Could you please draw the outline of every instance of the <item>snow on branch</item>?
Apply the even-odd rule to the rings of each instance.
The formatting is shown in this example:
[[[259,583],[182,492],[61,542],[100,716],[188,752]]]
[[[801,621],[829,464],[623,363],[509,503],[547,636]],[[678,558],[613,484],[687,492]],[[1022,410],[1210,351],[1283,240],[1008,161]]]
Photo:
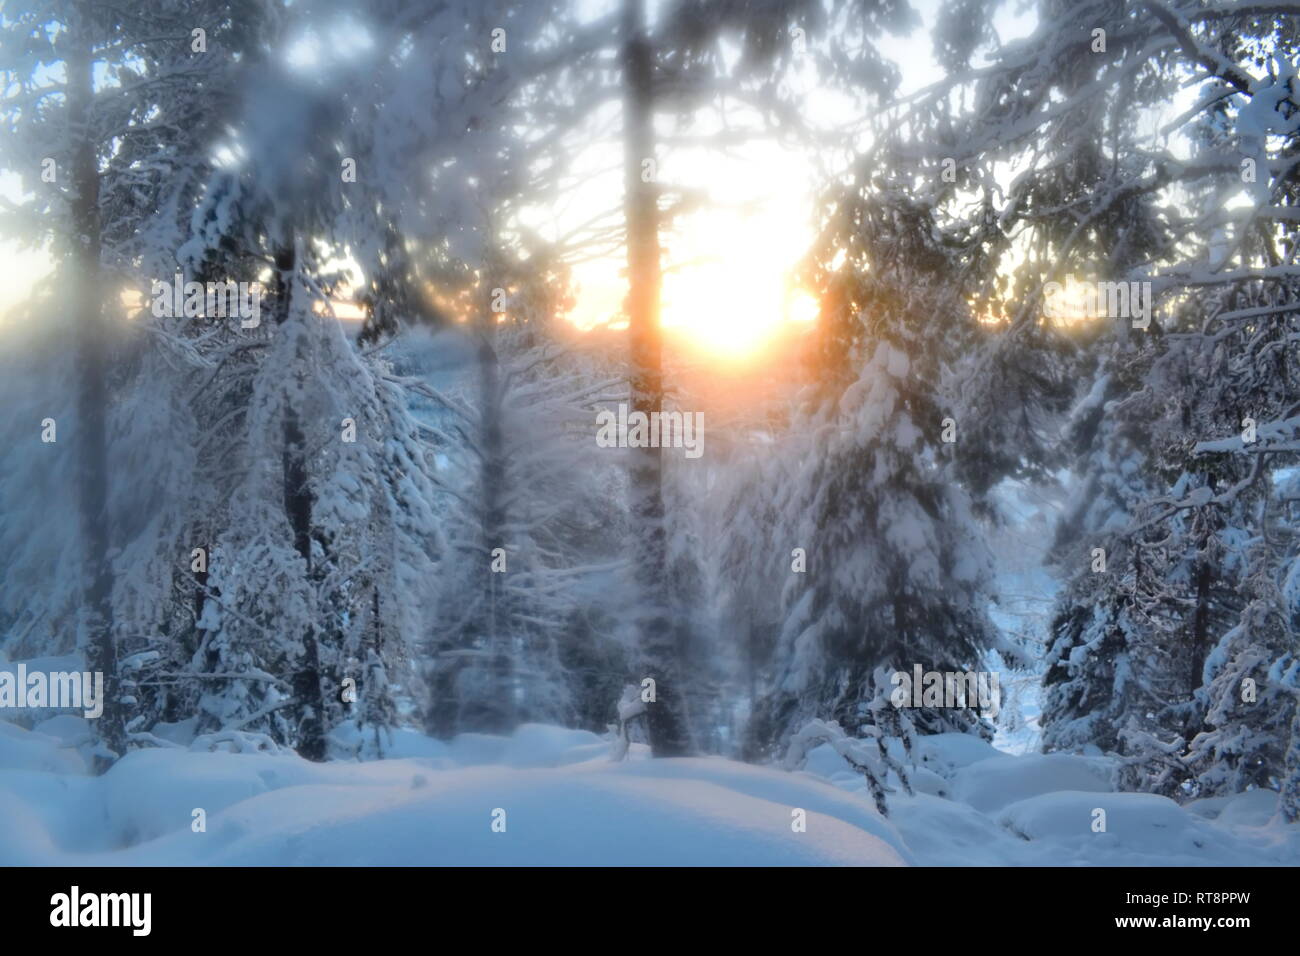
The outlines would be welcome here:
[[[912,790],[905,768],[888,754],[883,735],[876,727],[867,727],[871,740],[856,739],[848,736],[836,721],[809,720],[791,739],[782,765],[788,772],[800,769],[805,763],[809,752],[824,743],[830,744],[837,753],[864,776],[880,813],[888,817],[886,793],[890,791],[886,783],[889,772],[894,772],[910,795]]]

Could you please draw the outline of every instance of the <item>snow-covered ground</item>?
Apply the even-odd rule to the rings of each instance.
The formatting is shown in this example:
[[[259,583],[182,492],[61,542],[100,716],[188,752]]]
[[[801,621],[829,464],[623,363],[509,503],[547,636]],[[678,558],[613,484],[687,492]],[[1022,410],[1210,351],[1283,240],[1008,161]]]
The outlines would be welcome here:
[[[805,770],[794,773],[714,758],[649,761],[640,750],[622,763],[610,763],[607,743],[588,732],[527,724],[508,738],[466,734],[447,745],[410,732],[398,736],[394,759],[313,764],[290,753],[227,752],[239,744],[207,740],[132,752],[99,779],[86,773],[84,720],[60,715],[30,731],[0,721],[0,865],[435,865],[440,864],[597,865],[1083,865],[1300,865],[1300,828],[1275,820],[1273,794],[1257,792],[1183,807],[1157,796],[1112,793],[1105,758],[1005,754],[973,738],[951,735],[922,740],[912,796],[892,792],[890,819],[878,816],[861,778],[826,745],[810,753]],[[1093,832],[1098,809],[1105,811],[1106,832]]]

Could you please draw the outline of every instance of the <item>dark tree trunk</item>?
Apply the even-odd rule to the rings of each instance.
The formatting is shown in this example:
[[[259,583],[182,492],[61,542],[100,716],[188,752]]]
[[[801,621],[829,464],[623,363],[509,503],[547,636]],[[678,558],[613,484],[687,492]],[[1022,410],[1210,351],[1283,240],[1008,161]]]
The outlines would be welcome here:
[[[628,307],[631,362],[632,409],[649,415],[663,410],[662,345],[659,322],[660,265],[658,184],[642,181],[643,160],[654,158],[653,101],[653,57],[646,31],[644,0],[623,0],[623,22],[625,205],[629,280]],[[632,468],[632,513],[637,535],[636,567],[643,590],[637,628],[643,672],[636,677],[655,679],[657,700],[648,706],[647,725],[654,756],[683,755],[691,750],[685,717],[685,699],[679,636],[672,620],[669,588],[660,448],[630,449],[635,458]]]
[[[509,609],[503,597],[503,573],[491,571],[491,551],[496,548],[505,548],[505,469],[500,362],[496,349],[496,314],[489,306],[480,312],[478,355],[480,378],[480,439],[482,447],[481,476],[483,508],[481,530],[487,563],[480,632],[481,650],[488,655],[488,665],[496,690],[489,712],[480,716],[485,726],[465,729],[495,732],[509,731],[515,724],[515,707]]]
[[[292,401],[286,401],[282,430],[283,504],[294,538],[294,546],[305,562],[308,579],[313,580],[311,525],[314,501],[310,489],[305,440],[298,413]],[[303,654],[293,681],[298,723],[298,753],[308,760],[324,761],[326,749],[319,649],[314,625],[309,622],[303,637]],[[275,253],[276,279],[275,322],[283,329],[292,312],[293,277],[296,266],[296,254],[291,243]]]
[[[93,70],[91,4],[78,5],[67,63],[67,97],[70,139],[75,146],[71,161],[73,233],[74,308],[77,319],[77,350],[78,380],[76,446],[77,489],[86,565],[83,595],[84,646],[87,671],[104,674],[103,714],[94,722],[98,738],[106,750],[120,756],[126,749],[112,605],[114,582],[109,558],[110,528],[107,507],[108,462],[107,457],[107,334],[100,295],[101,229],[99,211],[99,181],[96,151],[90,123],[93,92]],[[93,768],[100,774],[110,766],[114,758],[97,754]]]

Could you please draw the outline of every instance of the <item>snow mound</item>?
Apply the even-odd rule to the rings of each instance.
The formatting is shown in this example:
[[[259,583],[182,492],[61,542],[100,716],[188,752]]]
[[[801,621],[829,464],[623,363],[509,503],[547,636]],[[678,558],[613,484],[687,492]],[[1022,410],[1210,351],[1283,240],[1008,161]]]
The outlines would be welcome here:
[[[104,817],[94,798],[96,778],[83,775],[65,775],[29,770],[2,770],[0,774],[0,865],[22,865],[48,863],[50,854],[61,850],[90,844],[99,839]],[[34,859],[27,856],[32,852],[38,854]]]
[[[386,756],[397,759],[404,758],[426,758],[443,763],[447,766],[452,765],[447,744],[408,728],[402,728],[393,731],[388,741]]]
[[[1103,758],[1077,756],[1062,754],[1026,755],[1014,758],[979,761],[962,768],[953,775],[953,792],[956,799],[962,800],[981,812],[988,813],[1028,798],[1059,791],[1109,792],[1113,790],[1111,763]]]
[[[0,721],[0,770],[12,769],[71,774],[86,773],[85,760],[74,750],[63,748],[60,738],[43,733],[30,731],[9,723]]]
[[[464,733],[453,738],[449,745],[450,757],[459,766],[475,766],[499,763],[509,744],[509,737],[475,733]]]
[[[408,730],[392,734],[384,759],[343,759],[314,763],[235,738],[203,742],[184,727],[155,737],[163,746],[132,751],[101,777],[91,776],[77,748],[84,747],[85,721],[63,714],[30,731],[0,722],[0,865],[612,865],[1295,865],[1300,859],[1300,827],[1284,825],[1276,816],[1276,793],[1259,791],[1181,806],[1160,796],[1110,792],[1112,761],[1104,757],[1006,755],[975,739],[951,735],[918,739],[913,796],[892,785],[888,820],[878,813],[862,778],[827,745],[810,752],[804,770],[795,773],[713,757],[651,760],[638,744],[629,760],[611,762],[608,741],[588,732],[538,725],[523,725],[510,736],[464,735],[444,744]],[[1098,809],[1105,810],[1105,831],[1093,831]]]
[[[48,865],[60,857],[50,833],[53,821],[37,814],[31,801],[20,795],[11,776],[6,773],[0,781],[0,864],[6,867]]]
[[[1230,797],[1218,817],[1218,822],[1227,825],[1262,826],[1267,824],[1277,811],[1278,803],[1278,793],[1268,790],[1256,789]]]
[[[1041,861],[1029,858],[1024,841],[1012,835],[1008,830],[966,804],[919,792],[912,798],[892,797],[890,801],[892,820],[920,865],[990,866],[1035,864]]]
[[[541,767],[557,767],[607,756],[611,745],[595,733],[582,730],[571,730],[542,724],[523,724],[514,731],[501,757],[501,762],[508,766],[520,768]]]
[[[180,833],[121,854],[117,862],[174,865],[651,865],[903,865],[901,856],[883,841],[839,818],[809,810],[806,832],[792,832],[791,808],[688,776],[647,777],[617,772],[481,767],[434,775],[422,786],[407,790],[373,788],[363,793],[348,785],[312,785],[267,793],[239,803],[210,820],[208,834]]]
[[[609,747],[595,734],[534,725],[522,727],[510,738],[471,734],[452,741],[446,752],[478,765],[495,755],[499,764],[447,767],[447,756],[311,763],[291,753],[168,747],[132,751],[101,777],[88,776],[76,752],[60,748],[60,739],[1,724],[13,768],[0,770],[0,864],[21,865],[906,865],[910,858],[900,837],[863,798],[840,790],[816,777],[710,759],[609,761],[592,755]]]
[[[977,762],[993,758],[1006,758],[1010,756],[977,737],[969,734],[953,733],[944,733],[917,738],[916,755],[918,765],[924,767],[944,777],[951,778],[955,772]]]
[[[1126,865],[1218,865],[1235,855],[1231,841],[1168,798],[1144,793],[1057,792],[1033,797],[1006,807],[999,816],[999,823],[1023,839],[1050,842],[1059,864],[1096,865],[1123,859]],[[1093,829],[1104,820],[1105,831]]]
[[[785,807],[785,827],[790,829],[791,809],[800,808],[808,812],[810,832],[814,813],[843,820],[885,843],[909,863],[911,855],[905,842],[895,828],[878,814],[870,797],[865,793],[849,793],[808,772],[789,773],[771,768],[748,765],[718,757],[699,757],[593,765],[593,771],[632,777],[677,780],[704,780],[731,791]]]
[[[61,714],[38,723],[33,729],[36,733],[43,734],[58,740],[61,746],[75,748],[91,743],[92,736],[89,721],[83,717],[67,714]]]

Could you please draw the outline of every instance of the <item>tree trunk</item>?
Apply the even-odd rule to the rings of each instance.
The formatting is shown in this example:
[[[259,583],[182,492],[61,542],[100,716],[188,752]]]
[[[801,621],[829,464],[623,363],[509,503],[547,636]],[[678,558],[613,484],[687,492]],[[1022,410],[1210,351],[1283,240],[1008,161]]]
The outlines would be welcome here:
[[[74,310],[77,320],[78,383],[76,442],[77,489],[86,565],[83,589],[84,652],[87,671],[104,675],[103,711],[94,726],[103,749],[119,756],[126,750],[112,604],[114,581],[109,559],[110,531],[107,509],[107,334],[100,295],[101,230],[99,212],[99,180],[96,151],[90,125],[93,90],[92,28],[89,2],[78,6],[67,63],[67,97],[70,139],[74,150],[71,160],[73,235],[72,253]],[[101,774],[115,759],[103,752],[95,757],[94,770]]]
[[[311,525],[314,502],[310,488],[306,455],[306,442],[296,408],[291,400],[286,399],[282,428],[283,504],[294,538],[294,546],[305,562],[308,580],[313,580]],[[319,652],[314,623],[308,622],[303,638],[304,652],[293,682],[299,728],[298,753],[307,760],[324,761],[326,749]],[[293,277],[296,266],[296,253],[291,243],[275,253],[276,283],[275,322],[283,329],[292,313]]]
[[[509,609],[503,597],[503,573],[491,570],[491,554],[495,548],[505,548],[505,484],[506,478],[500,360],[495,348],[497,315],[489,306],[479,312],[478,364],[479,368],[482,514],[481,527],[486,575],[479,635],[482,650],[486,655],[487,668],[495,687],[493,703],[477,717],[483,724],[465,729],[497,733],[510,731],[515,725],[514,663]]]
[[[629,279],[628,308],[631,361],[632,408],[649,416],[663,410],[662,345],[659,323],[660,261],[657,184],[643,180],[643,160],[654,159],[653,98],[653,58],[646,32],[644,0],[624,0],[623,11],[625,209]],[[647,707],[647,723],[653,755],[671,756],[689,753],[679,642],[670,610],[660,448],[631,449],[632,516],[638,533],[635,565],[642,588],[637,629],[643,673],[636,676],[655,679],[656,700]]]

